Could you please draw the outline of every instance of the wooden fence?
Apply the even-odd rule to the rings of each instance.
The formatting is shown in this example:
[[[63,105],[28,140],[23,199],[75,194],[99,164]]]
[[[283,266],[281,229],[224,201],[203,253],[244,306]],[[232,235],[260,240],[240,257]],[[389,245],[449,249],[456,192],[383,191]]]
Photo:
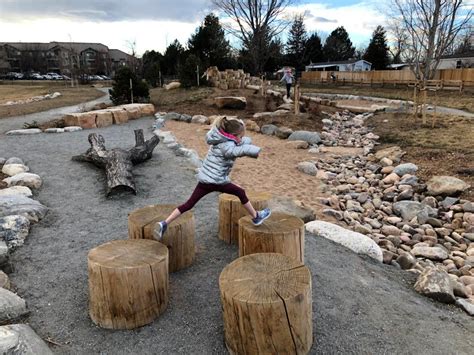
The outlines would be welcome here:
[[[406,84],[410,85],[416,83],[416,78],[411,70],[382,70],[378,71],[343,72],[337,71],[317,71],[303,72],[301,78],[301,83],[306,84],[331,83],[332,82],[340,84],[357,84],[380,85],[389,84],[397,85]],[[461,91],[466,87],[474,87],[474,68],[465,68],[461,69],[446,69],[438,70],[434,78],[429,84],[437,87],[441,89],[455,88]],[[334,81],[331,77],[331,72],[337,77]]]

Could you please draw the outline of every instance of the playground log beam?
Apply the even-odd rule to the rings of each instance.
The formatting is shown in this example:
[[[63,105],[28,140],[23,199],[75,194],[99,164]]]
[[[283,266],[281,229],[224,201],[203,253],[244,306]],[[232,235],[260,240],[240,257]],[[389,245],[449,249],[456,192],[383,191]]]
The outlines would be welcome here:
[[[108,196],[115,192],[124,191],[128,191],[136,194],[136,188],[132,171],[133,166],[150,159],[154,149],[160,140],[155,134],[149,140],[145,141],[142,129],[134,130],[135,136],[135,146],[128,150],[117,148],[107,150],[105,146],[105,140],[101,134],[93,133],[88,136],[88,140],[91,146],[84,154],[74,156],[71,160],[91,163],[100,168],[105,170],[107,183],[106,195]]]

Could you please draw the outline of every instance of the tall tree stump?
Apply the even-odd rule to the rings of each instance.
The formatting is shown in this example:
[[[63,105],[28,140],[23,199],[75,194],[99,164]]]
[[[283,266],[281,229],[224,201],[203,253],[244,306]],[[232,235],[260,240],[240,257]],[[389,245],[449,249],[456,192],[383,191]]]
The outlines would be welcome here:
[[[88,256],[89,288],[89,314],[94,323],[103,328],[116,329],[133,329],[150,323],[160,314],[164,311],[168,303],[168,249],[159,242],[148,240],[117,240],[106,243],[91,250]]]
[[[192,211],[188,211],[168,225],[168,229],[160,242],[167,246],[169,250],[169,271],[174,272],[185,268],[193,263],[195,255],[195,220]],[[165,219],[178,206],[174,205],[151,205],[136,210],[130,213],[128,219],[129,239],[149,239],[156,240],[154,230],[157,222]]]
[[[242,205],[238,197],[228,194],[221,194],[219,197],[219,223],[218,234],[219,238],[229,244],[238,244],[238,223],[239,219],[249,214]],[[268,203],[271,198],[271,194],[267,192],[248,192],[247,195],[255,210],[260,210],[268,207]]]
[[[308,354],[312,344],[312,301],[311,278],[309,269],[301,263],[294,259],[277,253],[267,253],[263,254],[253,254],[239,258],[224,268],[219,279],[224,325],[225,341],[230,354]]]
[[[304,223],[300,218],[280,212],[274,212],[262,225],[258,226],[253,225],[250,216],[244,217],[239,220],[239,256],[242,256],[257,253],[278,253],[286,255],[304,263],[304,244],[305,234]]]

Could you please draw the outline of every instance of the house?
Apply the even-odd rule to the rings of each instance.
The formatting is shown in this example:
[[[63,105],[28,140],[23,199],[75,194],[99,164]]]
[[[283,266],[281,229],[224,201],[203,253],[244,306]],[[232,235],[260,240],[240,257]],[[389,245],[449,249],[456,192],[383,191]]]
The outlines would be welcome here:
[[[124,66],[133,67],[135,62],[138,59],[120,50],[116,49],[110,49],[109,51],[110,63],[111,64],[110,71],[110,75],[114,77],[115,73],[119,68]]]
[[[457,54],[442,56],[438,65],[438,69],[445,69],[468,68],[474,68],[474,50],[473,49],[461,54]]]
[[[353,60],[327,62],[312,63],[306,66],[306,71],[371,71],[371,63],[364,60],[351,59]]]

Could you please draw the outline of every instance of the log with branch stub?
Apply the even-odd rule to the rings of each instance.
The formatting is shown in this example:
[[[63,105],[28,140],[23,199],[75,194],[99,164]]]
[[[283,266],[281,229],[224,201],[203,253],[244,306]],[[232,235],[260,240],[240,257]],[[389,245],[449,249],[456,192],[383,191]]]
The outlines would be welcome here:
[[[108,196],[115,192],[124,191],[128,191],[136,194],[136,188],[132,171],[133,166],[143,162],[151,158],[154,149],[159,142],[159,138],[155,135],[147,141],[144,140],[143,130],[139,129],[134,131],[135,135],[135,146],[128,150],[117,148],[107,150],[105,146],[105,140],[102,135],[95,133],[90,134],[88,139],[91,146],[85,154],[74,156],[71,160],[78,161],[89,162],[100,168],[105,169],[106,174],[107,186],[106,195]]]

